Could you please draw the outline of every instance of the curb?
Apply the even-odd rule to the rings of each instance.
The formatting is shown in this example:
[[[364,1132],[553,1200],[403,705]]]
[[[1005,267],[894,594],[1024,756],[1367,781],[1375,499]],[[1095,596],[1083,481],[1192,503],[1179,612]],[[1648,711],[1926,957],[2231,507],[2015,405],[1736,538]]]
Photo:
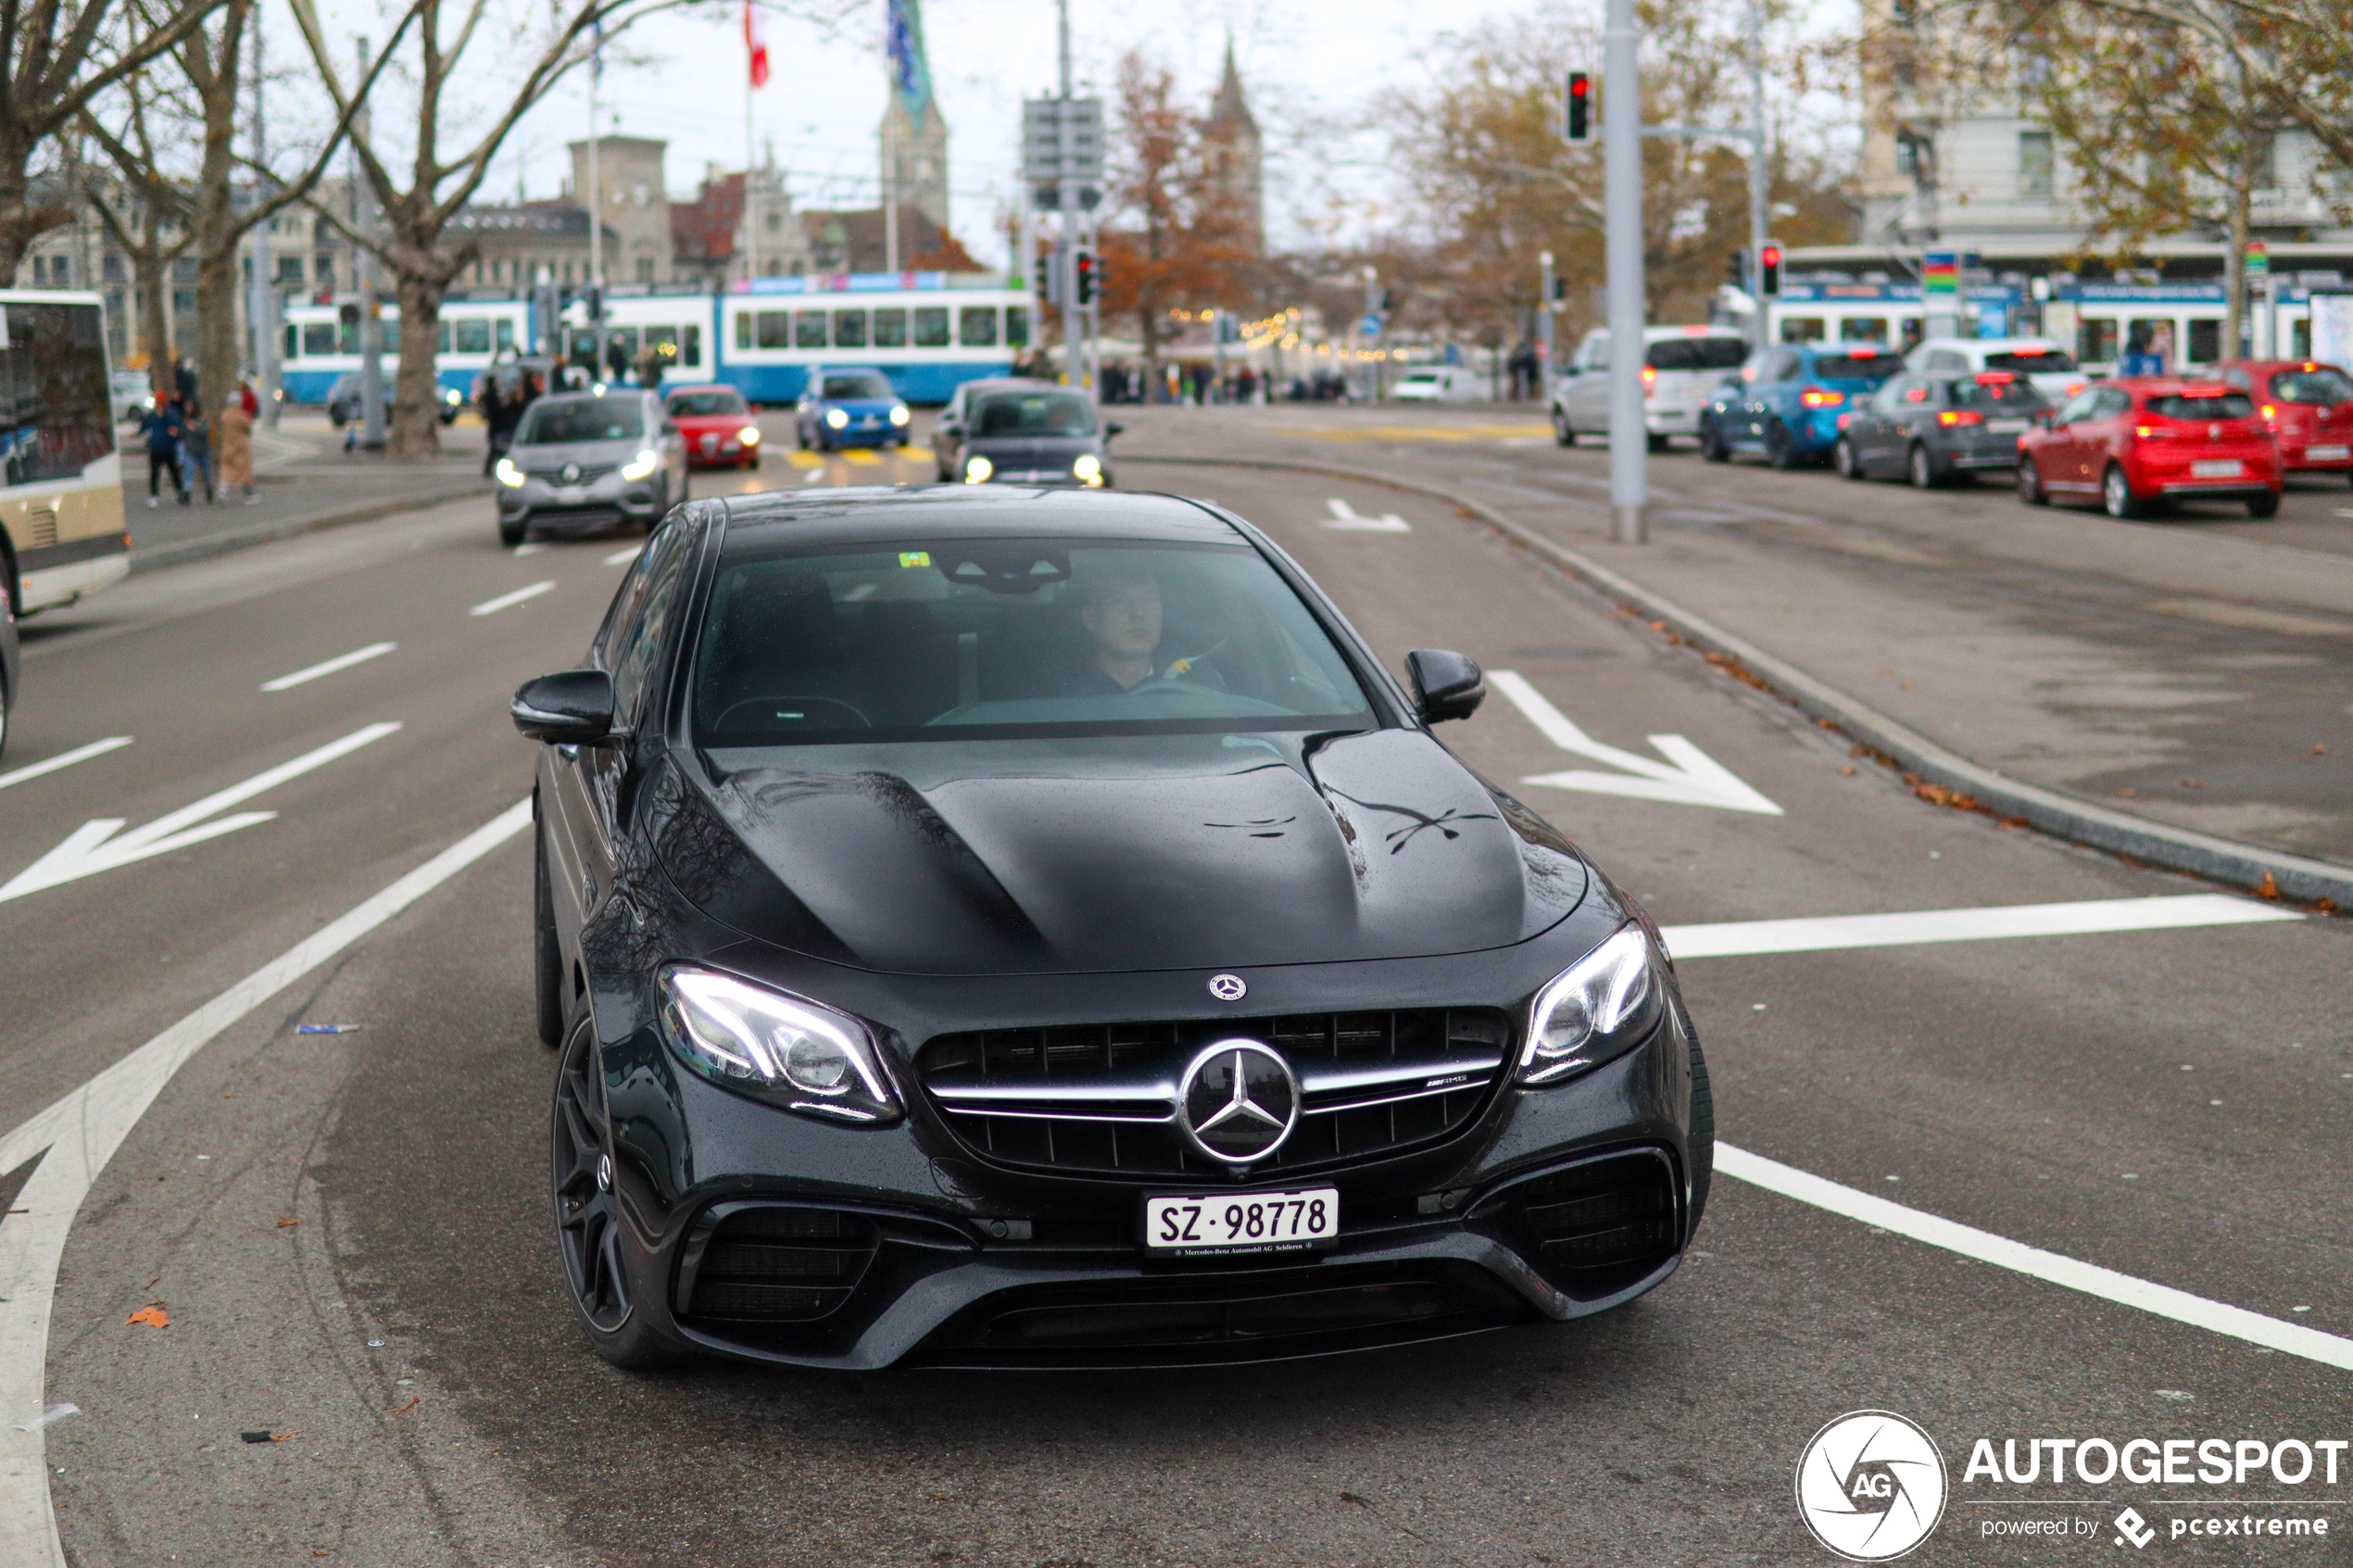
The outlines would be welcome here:
[[[1727,669],[1840,731],[1903,772],[1925,799],[2021,821],[2045,833],[2144,862],[2258,893],[2318,905],[2326,912],[2353,908],[2353,868],[2143,819],[2053,788],[2020,781],[1968,759],[1925,735],[1585,556],[1516,522],[1483,504],[1434,485],[1337,465],[1270,459],[1128,455],[1124,462],[1253,468],[1310,473],[1372,483],[1437,500],[1480,521],[1581,581],[1676,633]]]
[[[404,512],[420,510],[484,494],[478,484],[460,489],[445,490],[368,504],[176,542],[132,553],[130,570],[132,574],[162,570],[319,531],[377,520]]]

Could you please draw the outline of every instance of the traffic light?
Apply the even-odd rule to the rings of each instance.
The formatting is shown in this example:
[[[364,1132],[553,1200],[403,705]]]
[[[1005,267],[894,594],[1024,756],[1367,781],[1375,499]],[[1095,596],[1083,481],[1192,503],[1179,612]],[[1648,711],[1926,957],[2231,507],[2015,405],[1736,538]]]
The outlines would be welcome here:
[[[1761,271],[1760,285],[1761,293],[1767,296],[1777,296],[1780,291],[1780,272],[1782,255],[1780,245],[1768,245],[1761,252]]]
[[[1074,305],[1081,309],[1093,306],[1098,298],[1099,278],[1097,257],[1091,250],[1081,248],[1074,253]]]
[[[1748,287],[1750,281],[1748,273],[1749,252],[1746,247],[1739,247],[1729,253],[1727,266],[1727,281],[1731,287],[1744,292]]]
[[[1573,144],[1583,144],[1591,143],[1592,75],[1588,71],[1571,70],[1567,77],[1564,113],[1564,139]]]
[[[1552,302],[1556,306],[1565,302],[1567,298],[1567,280],[1565,276],[1555,273],[1552,280]]]

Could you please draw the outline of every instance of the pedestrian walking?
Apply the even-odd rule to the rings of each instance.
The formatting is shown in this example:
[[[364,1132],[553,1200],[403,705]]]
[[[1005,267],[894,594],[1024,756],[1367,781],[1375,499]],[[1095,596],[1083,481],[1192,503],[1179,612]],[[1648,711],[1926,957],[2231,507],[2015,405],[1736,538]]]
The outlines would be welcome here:
[[[513,405],[502,395],[496,370],[485,371],[478,400],[486,431],[484,473],[487,477],[510,445],[513,426]]]
[[[198,377],[195,368],[183,356],[176,358],[173,367],[174,387],[179,404],[184,414],[200,409]]]
[[[157,389],[150,408],[142,416],[139,430],[145,439],[149,468],[149,508],[157,507],[160,474],[169,470],[174,491],[182,506],[188,502],[188,493],[180,458],[182,421],[173,390]]]
[[[182,417],[181,454],[183,466],[182,500],[184,505],[197,479],[201,477],[207,504],[218,504],[212,446],[212,425],[199,405],[189,404]]]
[[[219,458],[222,492],[240,491],[245,505],[258,505],[254,473],[252,441],[255,410],[247,405],[258,403],[249,385],[241,384],[239,394],[227,401],[219,418]]]

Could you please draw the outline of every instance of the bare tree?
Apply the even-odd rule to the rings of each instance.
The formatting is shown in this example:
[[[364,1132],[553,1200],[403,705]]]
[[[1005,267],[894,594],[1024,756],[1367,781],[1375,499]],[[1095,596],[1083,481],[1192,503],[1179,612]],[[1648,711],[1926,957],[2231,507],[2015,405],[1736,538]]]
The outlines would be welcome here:
[[[154,99],[144,72],[120,82],[115,106],[123,117],[120,133],[104,139],[121,176],[111,191],[92,185],[87,196],[112,241],[131,260],[138,340],[147,358],[150,387],[159,390],[170,384],[170,273],[195,236],[188,220],[193,204],[186,182],[168,175],[157,155]]]

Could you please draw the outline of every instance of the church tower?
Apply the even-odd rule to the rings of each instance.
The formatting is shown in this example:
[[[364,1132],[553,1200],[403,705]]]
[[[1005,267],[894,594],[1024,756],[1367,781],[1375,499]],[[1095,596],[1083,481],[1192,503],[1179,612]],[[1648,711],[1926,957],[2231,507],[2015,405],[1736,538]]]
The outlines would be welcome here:
[[[882,200],[920,213],[944,234],[950,232],[947,128],[934,94],[923,33],[920,0],[889,0],[887,50],[891,92],[880,129]]]
[[[1222,79],[1202,130],[1208,156],[1208,176],[1213,188],[1222,194],[1240,219],[1244,243],[1252,257],[1265,255],[1261,133],[1247,104],[1229,33],[1227,43]]]

